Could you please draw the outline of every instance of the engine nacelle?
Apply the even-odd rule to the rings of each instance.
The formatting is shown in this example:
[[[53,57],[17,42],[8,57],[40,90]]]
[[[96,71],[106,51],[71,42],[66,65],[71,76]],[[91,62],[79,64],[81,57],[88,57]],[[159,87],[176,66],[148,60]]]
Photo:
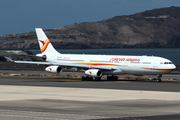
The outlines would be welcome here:
[[[55,73],[61,73],[62,72],[62,68],[59,66],[49,66],[45,68],[45,71]]]
[[[86,70],[85,73],[87,75],[94,77],[101,77],[102,76],[102,72],[98,69],[88,69],[90,70]]]

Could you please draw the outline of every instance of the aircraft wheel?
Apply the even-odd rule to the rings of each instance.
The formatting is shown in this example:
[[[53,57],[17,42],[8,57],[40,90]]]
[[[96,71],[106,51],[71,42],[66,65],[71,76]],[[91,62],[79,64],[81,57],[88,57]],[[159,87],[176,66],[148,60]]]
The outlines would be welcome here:
[[[89,80],[92,81],[93,81],[93,77],[89,77]]]
[[[86,76],[86,81],[90,81],[90,77]]]
[[[161,79],[157,79],[157,82],[161,82]]]
[[[111,80],[110,76],[107,76],[107,80],[110,81]]]
[[[114,81],[115,79],[114,75],[113,77],[112,75],[110,78],[111,81]]]
[[[97,81],[100,81],[101,79],[101,77],[95,77],[96,82]]]
[[[115,75],[114,80],[117,81],[118,79],[117,75],[116,77]]]
[[[83,75],[82,80],[82,81],[86,81],[86,79]]]

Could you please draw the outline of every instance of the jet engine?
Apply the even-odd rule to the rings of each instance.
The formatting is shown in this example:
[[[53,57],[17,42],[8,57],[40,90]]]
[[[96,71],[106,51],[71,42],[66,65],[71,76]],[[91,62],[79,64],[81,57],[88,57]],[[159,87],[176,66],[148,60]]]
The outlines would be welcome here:
[[[87,75],[94,77],[101,77],[102,76],[102,72],[98,69],[88,69],[90,70],[86,70],[85,73]]]
[[[45,68],[45,71],[55,73],[61,73],[62,72],[62,68],[59,66],[49,66]]]

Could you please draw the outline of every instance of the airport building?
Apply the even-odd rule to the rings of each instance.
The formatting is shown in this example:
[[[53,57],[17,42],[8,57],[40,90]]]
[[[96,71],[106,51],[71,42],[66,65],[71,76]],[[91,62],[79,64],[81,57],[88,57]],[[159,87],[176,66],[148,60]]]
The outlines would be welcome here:
[[[14,60],[22,60],[31,61],[32,60],[31,57],[29,57],[27,52],[19,50],[10,50],[4,51],[6,50],[0,50],[0,61],[5,61],[7,60],[3,57],[5,56],[9,57]]]

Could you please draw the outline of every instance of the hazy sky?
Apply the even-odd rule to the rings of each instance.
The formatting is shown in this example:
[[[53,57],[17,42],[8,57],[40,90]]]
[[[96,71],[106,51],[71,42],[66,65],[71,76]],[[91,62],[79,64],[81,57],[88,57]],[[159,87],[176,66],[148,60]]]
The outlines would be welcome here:
[[[40,27],[44,29],[49,29],[69,25],[76,23],[96,21],[101,21],[101,20],[114,17],[114,16],[127,15],[133,14],[138,12],[142,12],[146,10],[150,10],[156,8],[175,6],[180,7],[180,0],[0,0],[0,35],[6,34],[17,33],[25,33],[30,31],[34,31],[34,28]]]

